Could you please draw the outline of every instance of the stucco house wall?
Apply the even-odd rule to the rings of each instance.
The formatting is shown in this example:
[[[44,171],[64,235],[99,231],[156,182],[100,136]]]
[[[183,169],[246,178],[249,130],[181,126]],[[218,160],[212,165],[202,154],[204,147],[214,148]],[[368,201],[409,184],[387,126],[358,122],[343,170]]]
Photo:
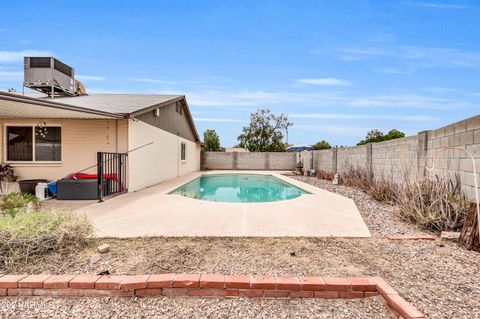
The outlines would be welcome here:
[[[126,152],[128,148],[127,141],[128,120],[103,120],[81,119],[0,119],[0,146],[1,150],[0,154],[2,163],[11,163],[20,179],[34,179],[38,178],[55,179],[59,179],[71,173],[80,171],[89,166],[96,165],[97,160],[96,155],[98,151],[109,152]],[[49,126],[61,126],[61,162],[8,162],[6,156],[6,138],[5,134],[7,125],[34,125],[45,122]],[[88,173],[96,173],[96,167],[85,172]]]
[[[129,191],[135,191],[150,186],[154,185],[166,180],[172,179],[187,173],[200,170],[200,144],[191,141],[138,120],[130,120],[128,124],[128,144],[130,149],[141,148],[129,154]],[[181,161],[181,143],[186,143],[186,161]]]
[[[0,162],[12,165],[20,179],[43,179],[56,180],[76,172],[97,173],[97,152],[129,153],[127,164],[127,180],[129,191],[135,191],[200,169],[200,141],[184,95],[138,94],[94,94],[82,96],[50,99],[42,95],[28,96],[0,91]],[[61,127],[61,157],[51,149],[58,150],[58,144],[53,137],[58,132],[51,130],[52,141],[47,141],[34,133],[37,126],[54,126]],[[29,160],[8,162],[7,157],[7,146],[6,129],[7,125],[16,126],[30,126],[32,130],[11,130],[12,137],[11,141],[16,143],[10,151],[12,158]],[[32,147],[26,147],[26,134],[32,134]],[[55,161],[31,161],[42,155],[46,158],[55,158]],[[186,158],[181,158],[183,144],[185,148]]]
[[[173,134],[141,121],[132,119],[112,120],[66,119],[0,119],[1,163],[11,163],[20,180],[41,178],[52,180],[61,178],[84,169],[97,163],[97,152],[126,152],[151,142],[152,144],[132,152],[128,156],[128,177],[129,191],[136,191],[191,172],[200,170],[200,144]],[[61,162],[6,162],[6,139],[5,134],[7,125],[35,125],[44,121],[51,126],[61,126]],[[180,155],[181,142],[186,143],[186,161],[181,161]],[[84,172],[86,173],[96,173],[96,166]]]

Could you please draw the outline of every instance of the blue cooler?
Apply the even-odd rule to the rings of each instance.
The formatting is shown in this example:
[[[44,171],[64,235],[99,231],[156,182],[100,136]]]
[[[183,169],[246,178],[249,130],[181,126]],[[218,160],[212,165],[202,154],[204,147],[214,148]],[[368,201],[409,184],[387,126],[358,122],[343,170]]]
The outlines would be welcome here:
[[[48,191],[52,196],[56,196],[57,194],[57,183],[56,181],[54,182],[49,183],[47,187]]]

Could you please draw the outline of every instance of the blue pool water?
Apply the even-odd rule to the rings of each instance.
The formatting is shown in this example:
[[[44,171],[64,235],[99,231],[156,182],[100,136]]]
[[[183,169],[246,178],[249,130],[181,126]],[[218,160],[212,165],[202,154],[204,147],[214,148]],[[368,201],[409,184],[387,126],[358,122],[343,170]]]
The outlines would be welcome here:
[[[170,193],[177,194],[192,198],[220,202],[241,202],[245,203],[258,202],[268,202],[292,199],[308,193],[307,192],[277,178],[269,175],[245,174],[223,174],[219,175],[203,175],[183,185]]]

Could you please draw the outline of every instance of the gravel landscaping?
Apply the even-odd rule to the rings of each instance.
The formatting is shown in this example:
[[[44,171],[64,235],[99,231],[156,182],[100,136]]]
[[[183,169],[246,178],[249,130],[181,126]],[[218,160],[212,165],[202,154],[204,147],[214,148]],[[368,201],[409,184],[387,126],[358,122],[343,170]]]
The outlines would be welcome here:
[[[378,296],[364,299],[348,300],[307,299],[301,300],[248,299],[244,298],[227,299],[207,298],[173,298],[157,297],[155,298],[105,298],[73,299],[33,298],[15,299],[16,303],[0,300],[0,309],[3,313],[3,318],[112,318],[184,318],[188,319],[221,318],[265,318],[269,319],[278,318],[371,318],[386,319],[391,317]],[[30,304],[22,304],[22,300]]]
[[[320,275],[325,276],[380,276],[390,283],[402,296],[431,318],[480,318],[480,254],[462,249],[452,242],[440,241],[391,241],[385,238],[389,235],[429,233],[399,219],[393,207],[377,202],[361,191],[310,177],[293,177],[300,180],[353,199],[356,203],[373,237],[362,239],[330,238],[170,238],[96,239],[91,247],[69,256],[50,255],[43,259],[17,269],[8,269],[12,273],[97,273],[108,270],[111,274],[140,274],[174,272],[237,274]],[[174,317],[177,310],[180,317],[226,317],[233,312],[241,317],[284,317],[353,318],[381,318],[386,309],[374,297],[363,300],[305,300],[185,299],[146,298],[141,300],[121,299],[108,299],[109,305],[120,312],[137,313],[139,309],[154,311],[161,309],[171,309],[170,317]],[[102,304],[100,300],[37,299],[44,300],[54,308],[65,309],[85,309],[86,313]],[[100,261],[91,264],[90,258],[96,254],[96,246],[106,243],[110,245],[110,252],[102,255]],[[12,314],[18,317],[28,314],[18,308]],[[204,311],[201,316],[196,313],[187,313],[198,307]],[[46,310],[40,310],[37,315],[48,317]],[[157,312],[159,317],[168,316],[168,313]]]

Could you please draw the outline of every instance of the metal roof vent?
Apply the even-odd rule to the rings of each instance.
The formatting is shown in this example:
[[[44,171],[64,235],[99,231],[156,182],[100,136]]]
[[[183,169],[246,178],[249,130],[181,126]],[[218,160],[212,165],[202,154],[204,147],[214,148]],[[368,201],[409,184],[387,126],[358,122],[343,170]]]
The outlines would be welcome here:
[[[55,96],[73,96],[86,95],[86,90],[80,81],[74,79],[74,69],[58,60],[53,57],[24,57],[24,86],[46,94],[53,98]]]

